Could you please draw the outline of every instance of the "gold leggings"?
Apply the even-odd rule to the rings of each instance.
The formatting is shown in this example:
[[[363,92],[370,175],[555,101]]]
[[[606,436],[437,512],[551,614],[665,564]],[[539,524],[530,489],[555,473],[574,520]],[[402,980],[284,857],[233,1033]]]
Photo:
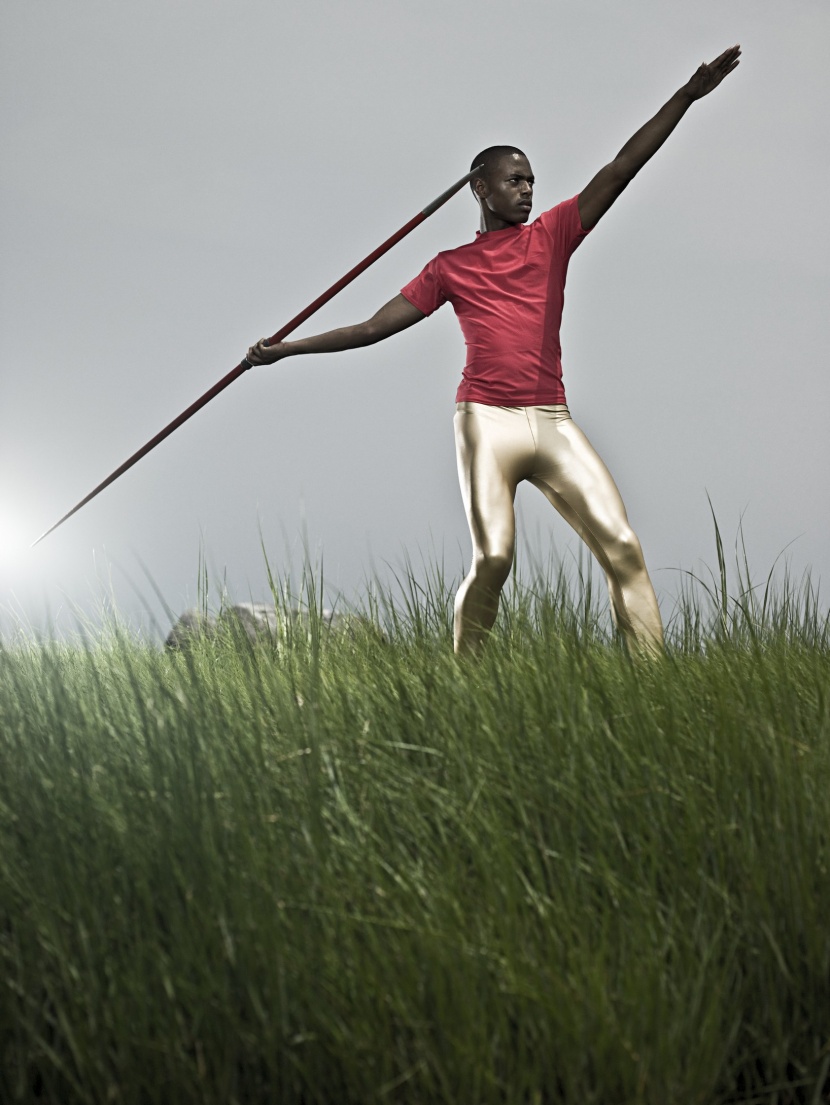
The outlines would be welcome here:
[[[472,568],[458,591],[455,604],[455,651],[460,654],[477,653],[496,618],[500,592],[509,575],[513,559],[515,536],[514,498],[518,482],[527,480],[536,486],[583,539],[606,573],[614,619],[630,647],[653,654],[662,648],[663,636],[659,610],[638,539],[630,526],[621,496],[606,466],[571,417],[566,406],[503,407],[469,402],[458,403],[454,420],[459,477],[473,544]]]

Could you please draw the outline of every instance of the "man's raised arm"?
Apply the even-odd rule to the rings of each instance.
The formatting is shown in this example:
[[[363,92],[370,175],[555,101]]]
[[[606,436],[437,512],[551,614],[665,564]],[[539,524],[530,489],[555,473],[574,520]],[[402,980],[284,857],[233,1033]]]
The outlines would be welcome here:
[[[413,325],[427,316],[399,293],[366,322],[337,329],[317,335],[288,342],[281,342],[274,345],[264,345],[265,338],[249,348],[246,359],[253,365],[266,365],[290,355],[335,352],[365,346],[378,342]]]
[[[740,46],[736,45],[726,50],[711,63],[701,65],[689,81],[671,97],[655,116],[639,129],[623,147],[612,162],[602,168],[579,195],[578,204],[581,223],[586,230],[592,228],[610,207],[642,167],[662,145],[688,109],[692,102],[708,94],[739,64]]]

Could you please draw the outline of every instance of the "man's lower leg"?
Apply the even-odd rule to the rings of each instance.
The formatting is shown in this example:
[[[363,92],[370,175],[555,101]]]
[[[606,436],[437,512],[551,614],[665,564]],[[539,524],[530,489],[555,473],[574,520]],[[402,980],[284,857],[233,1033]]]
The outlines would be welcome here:
[[[512,557],[487,557],[477,561],[462,584],[456,596],[454,617],[454,652],[460,656],[478,655],[481,651],[497,616],[500,592],[509,575]]]
[[[641,554],[641,563],[633,568],[629,565],[625,571],[616,570],[614,565],[607,573],[609,590],[617,627],[622,633],[627,647],[632,654],[643,655],[658,655],[663,653],[664,642],[662,622],[655,593]]]

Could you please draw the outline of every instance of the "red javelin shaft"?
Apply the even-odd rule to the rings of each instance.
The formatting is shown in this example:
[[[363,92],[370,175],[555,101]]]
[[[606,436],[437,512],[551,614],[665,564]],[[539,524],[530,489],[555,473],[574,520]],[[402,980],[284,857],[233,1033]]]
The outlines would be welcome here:
[[[482,170],[483,166],[479,165],[430,203],[328,289],[267,340],[266,345],[275,344],[283,339],[446,202],[478,173]],[[32,547],[41,541],[101,492],[252,366],[246,358],[123,463],[35,541]]]

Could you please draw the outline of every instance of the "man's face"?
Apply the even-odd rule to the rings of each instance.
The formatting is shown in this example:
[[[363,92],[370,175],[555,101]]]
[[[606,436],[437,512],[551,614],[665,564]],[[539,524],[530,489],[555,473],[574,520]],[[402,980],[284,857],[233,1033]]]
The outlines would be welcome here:
[[[503,156],[496,164],[485,180],[476,182],[476,193],[494,215],[510,224],[520,224],[526,222],[531,212],[533,193],[534,178],[530,164],[525,156],[517,154],[509,154]]]

